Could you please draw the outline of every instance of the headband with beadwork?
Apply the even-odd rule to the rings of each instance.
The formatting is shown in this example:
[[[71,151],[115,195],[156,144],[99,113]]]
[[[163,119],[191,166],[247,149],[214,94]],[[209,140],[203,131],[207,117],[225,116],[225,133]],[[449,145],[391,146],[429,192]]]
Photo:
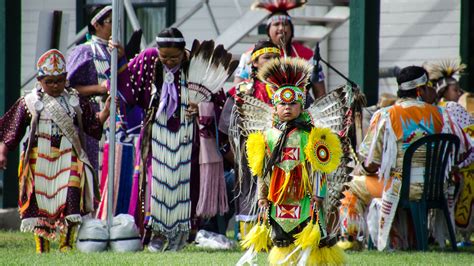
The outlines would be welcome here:
[[[184,38],[176,37],[178,38],[170,37],[156,37],[156,41],[158,44],[161,43],[176,43],[180,44],[181,43],[185,43],[185,39]]]
[[[55,76],[58,75],[66,74],[66,65],[65,60],[63,55],[60,51],[55,49],[51,49],[46,52],[42,55],[40,57],[37,62],[37,69],[39,77],[51,75]]]
[[[106,6],[98,12],[90,21],[91,25],[93,25],[105,15],[110,11],[112,11],[112,7],[110,6]]]
[[[409,90],[414,89],[421,86],[426,85],[427,81],[428,83],[428,78],[426,74],[423,74],[422,76],[416,79],[408,81],[402,83],[398,86],[399,90],[405,91]]]
[[[266,24],[269,25],[274,22],[283,22],[283,21],[287,22],[291,22],[291,17],[289,15],[285,15],[281,14],[282,15],[274,15],[267,19]]]
[[[253,61],[258,57],[263,54],[271,53],[280,54],[280,49],[279,49],[276,47],[264,47],[252,53],[251,57],[251,61]]]
[[[274,93],[272,101],[275,106],[280,103],[289,104],[296,102],[304,106],[305,99],[305,95],[303,91],[298,87],[292,86],[284,86],[280,88]]]
[[[436,89],[435,87],[437,93],[441,93],[442,90],[446,88],[450,85],[454,85],[457,84],[457,80],[452,77],[448,78],[443,78],[437,81],[436,85]]]

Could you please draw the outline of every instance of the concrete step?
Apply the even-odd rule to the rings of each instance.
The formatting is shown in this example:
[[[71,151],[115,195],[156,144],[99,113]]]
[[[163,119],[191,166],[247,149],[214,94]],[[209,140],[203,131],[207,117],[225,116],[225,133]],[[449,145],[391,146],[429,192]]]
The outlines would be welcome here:
[[[18,210],[18,208],[11,208],[7,209],[0,209],[0,229],[3,230],[19,230],[20,228],[20,224],[21,222]]]

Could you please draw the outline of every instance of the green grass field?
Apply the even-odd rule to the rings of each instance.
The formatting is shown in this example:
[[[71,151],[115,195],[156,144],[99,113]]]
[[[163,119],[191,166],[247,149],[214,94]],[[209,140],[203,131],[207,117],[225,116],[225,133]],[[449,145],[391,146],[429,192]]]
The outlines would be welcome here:
[[[192,245],[187,246],[183,251],[177,252],[153,253],[146,251],[134,253],[118,253],[108,252],[87,254],[74,251],[64,254],[57,251],[57,243],[53,243],[51,253],[40,255],[35,254],[33,236],[31,233],[25,233],[4,231],[0,231],[0,265],[78,265],[190,265],[235,265],[243,252],[237,249],[228,251],[211,251],[200,249]],[[374,251],[352,252],[347,254],[348,264],[353,265],[474,265],[474,249],[470,248],[469,250],[462,250],[456,253],[450,252],[432,251],[423,253],[419,252],[380,252]],[[258,261],[258,265],[266,265],[266,254],[259,254]]]

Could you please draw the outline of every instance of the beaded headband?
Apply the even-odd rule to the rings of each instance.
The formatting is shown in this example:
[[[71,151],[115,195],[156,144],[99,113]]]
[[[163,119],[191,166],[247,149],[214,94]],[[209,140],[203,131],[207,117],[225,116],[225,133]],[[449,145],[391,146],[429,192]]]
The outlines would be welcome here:
[[[176,43],[183,43],[185,42],[184,38],[180,38],[164,37],[156,37],[156,42],[158,43],[162,42],[163,44],[163,42]]]
[[[416,79],[408,81],[401,83],[398,87],[399,90],[403,90],[404,91],[414,89],[420,86],[426,85],[427,81],[428,83],[428,78],[425,73],[422,76]]]
[[[305,99],[305,95],[303,91],[298,87],[292,86],[283,86],[276,91],[273,96],[273,102],[274,106],[275,106],[280,103],[290,104],[296,102],[300,103],[302,107],[303,106],[304,106]]]
[[[287,21],[291,22],[291,17],[287,15],[275,15],[268,18],[266,22],[267,26],[271,24],[273,22],[278,22]]]
[[[65,60],[63,54],[59,50],[55,49],[51,49],[46,52],[42,55],[40,57],[37,62],[37,69],[39,77],[51,75],[59,75],[66,74],[66,65]]]
[[[280,49],[279,49],[275,47],[264,47],[252,53],[251,57],[251,61],[253,61],[258,57],[263,54],[270,53],[281,54]]]
[[[92,25],[93,25],[101,18],[110,11],[112,10],[112,7],[110,6],[106,6],[101,10],[92,18],[90,22],[91,24]]]
[[[437,82],[436,87],[436,92],[439,93],[445,88],[449,85],[457,84],[457,81],[453,78],[443,78]]]

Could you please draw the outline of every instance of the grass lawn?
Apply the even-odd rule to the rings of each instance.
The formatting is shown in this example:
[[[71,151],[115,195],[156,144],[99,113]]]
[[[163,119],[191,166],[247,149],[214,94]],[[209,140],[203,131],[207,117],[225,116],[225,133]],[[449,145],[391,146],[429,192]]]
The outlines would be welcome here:
[[[50,254],[39,255],[35,254],[33,236],[31,233],[23,233],[11,231],[0,231],[0,265],[57,265],[61,264],[66,265],[176,265],[234,265],[243,253],[238,249],[227,251],[211,251],[200,249],[192,245],[187,246],[183,251],[177,252],[153,253],[146,251],[134,253],[115,253],[109,252],[85,254],[75,251],[65,254],[57,252],[57,243],[53,243]],[[434,251],[422,253],[420,252],[381,252],[373,251],[353,252],[347,254],[348,263],[352,265],[474,265],[474,248],[467,250],[463,250],[458,253]],[[258,261],[258,265],[266,265],[266,254],[259,254]]]

